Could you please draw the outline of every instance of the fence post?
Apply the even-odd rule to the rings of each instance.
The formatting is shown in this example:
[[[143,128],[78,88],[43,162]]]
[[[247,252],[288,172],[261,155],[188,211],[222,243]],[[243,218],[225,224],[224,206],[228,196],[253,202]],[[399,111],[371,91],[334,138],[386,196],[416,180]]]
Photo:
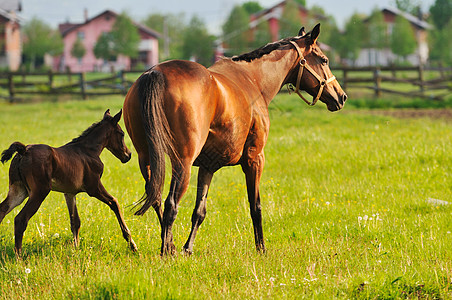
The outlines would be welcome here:
[[[424,82],[424,68],[422,63],[420,63],[419,66],[419,85],[421,93],[424,93],[425,88],[424,87],[425,83]]]
[[[122,70],[120,70],[119,73],[121,89],[123,95],[126,95],[127,91],[125,76],[125,72]]]
[[[374,78],[375,88],[374,86],[375,91],[375,95],[378,99],[381,95],[381,71],[380,67],[376,67],[374,70]]]
[[[348,77],[348,72],[346,67],[344,67],[343,70],[343,81],[342,86],[343,84],[343,90],[346,90],[347,88],[348,79],[347,75]]]
[[[13,75],[14,74],[10,73],[8,75],[8,82],[9,98],[9,102],[12,103],[14,102],[15,90],[14,84]]]
[[[49,70],[48,75],[49,82],[48,80],[48,82],[50,91],[54,90],[53,89],[53,74],[52,70]]]
[[[86,90],[86,86],[85,73],[83,72],[82,72],[78,74],[80,74],[80,87],[82,99],[85,100],[87,99]]]

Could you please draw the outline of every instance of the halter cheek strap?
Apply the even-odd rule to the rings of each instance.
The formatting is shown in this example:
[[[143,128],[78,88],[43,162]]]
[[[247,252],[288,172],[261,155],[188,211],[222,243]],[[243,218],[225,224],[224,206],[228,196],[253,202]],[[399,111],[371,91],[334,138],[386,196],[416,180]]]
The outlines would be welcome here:
[[[300,59],[296,62],[300,65],[297,78],[295,89],[292,84],[288,84],[288,89],[289,93],[294,92],[301,98],[309,105],[311,106],[315,105],[320,98],[324,88],[326,85],[336,80],[335,76],[330,77],[326,80],[321,77],[312,67],[308,65],[306,60],[302,54],[301,50],[297,44],[293,41],[289,42],[294,45],[297,51]],[[315,98],[311,102],[304,97],[301,93],[299,88],[303,71],[303,69],[306,69],[319,81],[320,85],[319,90]]]

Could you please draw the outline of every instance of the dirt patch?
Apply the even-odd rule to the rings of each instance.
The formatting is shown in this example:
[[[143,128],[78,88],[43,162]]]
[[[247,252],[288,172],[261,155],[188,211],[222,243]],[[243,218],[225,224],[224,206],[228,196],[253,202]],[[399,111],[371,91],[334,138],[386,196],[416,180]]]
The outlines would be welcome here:
[[[398,118],[422,118],[439,119],[443,119],[452,122],[452,109],[396,109],[392,110],[369,110],[365,112],[367,113],[377,115],[385,115]]]

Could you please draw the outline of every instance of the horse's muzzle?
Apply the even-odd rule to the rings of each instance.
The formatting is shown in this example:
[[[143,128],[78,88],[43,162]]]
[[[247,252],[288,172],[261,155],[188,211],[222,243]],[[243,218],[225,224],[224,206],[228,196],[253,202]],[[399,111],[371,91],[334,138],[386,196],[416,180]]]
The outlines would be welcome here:
[[[132,153],[130,152],[128,153],[126,153],[126,154],[121,160],[122,163],[126,163],[131,159],[132,155]]]

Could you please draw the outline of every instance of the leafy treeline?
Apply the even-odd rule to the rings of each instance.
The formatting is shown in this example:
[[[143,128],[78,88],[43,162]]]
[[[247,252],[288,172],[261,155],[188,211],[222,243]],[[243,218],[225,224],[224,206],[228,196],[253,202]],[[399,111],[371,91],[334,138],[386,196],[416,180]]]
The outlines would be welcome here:
[[[194,16],[188,21],[183,14],[151,14],[141,22],[162,34],[159,44],[160,60],[175,59],[188,59],[195,60],[205,65],[210,65],[214,60],[214,52],[218,45],[222,45],[226,56],[239,54],[260,47],[272,40],[268,23],[258,18],[250,31],[250,19],[251,15],[264,9],[258,1],[249,1],[239,5],[234,6],[223,25],[221,35],[216,37],[209,33],[206,25],[200,16]],[[333,17],[326,14],[320,6],[309,7],[310,16],[304,25],[300,23],[297,5],[307,6],[304,0],[287,0],[279,25],[279,38],[296,35],[301,25],[310,28],[318,21],[322,24],[322,42],[331,46],[339,57],[353,63],[362,48],[371,48],[378,49],[389,48],[402,60],[408,55],[414,52],[417,46],[415,36],[410,24],[405,18],[397,17],[389,33],[380,9],[375,8],[369,16],[354,13],[345,23],[344,28],[339,29]],[[435,0],[428,12],[428,22],[434,25],[434,29],[429,31],[430,61],[452,65],[452,19],[452,0]],[[125,12],[119,15],[112,31],[99,37],[94,49],[96,57],[113,61],[120,53],[135,58],[138,54],[139,35],[131,19]],[[42,60],[45,53],[57,55],[62,52],[63,44],[59,35],[42,21],[35,18],[24,25],[24,57],[31,66]],[[393,4],[402,10],[415,15],[420,15],[420,0],[394,0]],[[84,56],[85,50],[81,41],[77,41],[71,50],[73,56],[79,58]]]

